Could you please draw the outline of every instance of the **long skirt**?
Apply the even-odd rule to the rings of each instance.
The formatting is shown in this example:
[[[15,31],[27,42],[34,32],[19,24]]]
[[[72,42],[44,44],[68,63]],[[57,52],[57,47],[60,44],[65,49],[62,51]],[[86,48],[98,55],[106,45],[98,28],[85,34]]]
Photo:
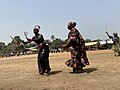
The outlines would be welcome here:
[[[38,53],[38,69],[40,74],[43,74],[49,72],[51,69],[49,63],[49,47],[50,46],[46,45],[42,48],[39,48]]]
[[[65,63],[67,66],[73,68],[73,72],[83,72],[83,67],[85,66],[83,61],[81,60],[81,56],[79,51],[74,49],[72,50],[71,51],[71,59],[67,60]]]
[[[114,51],[114,55],[116,56],[120,56],[120,43],[116,43],[118,44],[112,46],[112,50]]]

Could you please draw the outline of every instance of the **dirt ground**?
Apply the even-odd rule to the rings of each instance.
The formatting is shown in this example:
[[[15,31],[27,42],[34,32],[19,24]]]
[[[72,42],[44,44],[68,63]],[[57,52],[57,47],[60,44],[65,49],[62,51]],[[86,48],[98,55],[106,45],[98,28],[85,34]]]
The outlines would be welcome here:
[[[15,57],[6,58],[0,59],[0,90],[120,90],[120,57],[115,57],[112,51],[110,50],[103,50],[99,51],[88,51],[87,53],[90,63],[90,65],[84,68],[85,73],[75,74],[68,73],[72,71],[72,69],[68,67],[63,63],[70,58],[70,53],[68,52],[52,54],[50,54],[50,63],[52,70],[49,76],[45,76],[45,75],[42,76],[38,74],[37,65],[37,60],[36,62],[37,56],[36,54],[32,55]]]

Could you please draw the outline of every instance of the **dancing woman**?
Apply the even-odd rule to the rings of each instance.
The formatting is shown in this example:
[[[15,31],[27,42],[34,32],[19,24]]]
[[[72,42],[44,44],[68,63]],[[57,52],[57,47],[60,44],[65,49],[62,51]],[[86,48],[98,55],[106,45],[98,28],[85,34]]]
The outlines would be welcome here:
[[[89,65],[89,63],[86,53],[85,44],[84,40],[82,36],[79,32],[75,27],[76,27],[76,22],[69,22],[68,25],[68,30],[70,30],[70,32],[68,34],[68,41],[66,45],[63,45],[63,48],[69,49],[68,48],[71,50],[71,59],[64,63],[66,64],[66,65],[73,68],[73,73],[76,73],[83,72],[83,67],[86,67],[84,66]]]

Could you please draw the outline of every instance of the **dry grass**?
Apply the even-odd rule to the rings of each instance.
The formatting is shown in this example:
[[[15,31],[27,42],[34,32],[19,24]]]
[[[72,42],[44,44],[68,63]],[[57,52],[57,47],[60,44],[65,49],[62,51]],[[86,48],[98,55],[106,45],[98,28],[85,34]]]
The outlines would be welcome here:
[[[63,53],[50,54],[50,64],[52,68],[52,71],[50,75],[48,76],[41,76],[38,74],[37,67],[37,63],[36,58],[37,60],[37,55],[32,55],[16,57],[6,58],[0,59],[0,90],[120,90],[120,68],[119,70],[120,64],[120,57],[114,57],[114,55],[112,51],[110,50],[103,50],[101,51],[91,51],[87,52],[90,63],[90,65],[84,68],[85,72],[80,74],[71,74],[68,72],[72,71],[70,67],[65,66],[64,62],[70,58],[70,53],[65,52]]]

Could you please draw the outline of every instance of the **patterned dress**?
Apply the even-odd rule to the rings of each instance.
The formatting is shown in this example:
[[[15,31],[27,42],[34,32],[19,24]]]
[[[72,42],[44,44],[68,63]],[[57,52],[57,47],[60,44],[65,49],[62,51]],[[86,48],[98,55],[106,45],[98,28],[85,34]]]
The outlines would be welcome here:
[[[115,35],[112,39],[113,43],[112,49],[114,52],[115,57],[116,56],[120,56],[120,39],[117,35],[115,38]]]
[[[69,31],[71,32],[68,33],[68,42],[66,46],[64,47],[69,48],[70,48],[71,52],[71,59],[64,63],[66,64],[66,65],[73,68],[73,69],[76,68],[78,72],[79,69],[82,69],[82,67],[86,67],[84,66],[89,65],[88,59],[86,53],[85,47],[85,43],[84,40],[79,32],[76,28],[71,28],[73,29]]]

